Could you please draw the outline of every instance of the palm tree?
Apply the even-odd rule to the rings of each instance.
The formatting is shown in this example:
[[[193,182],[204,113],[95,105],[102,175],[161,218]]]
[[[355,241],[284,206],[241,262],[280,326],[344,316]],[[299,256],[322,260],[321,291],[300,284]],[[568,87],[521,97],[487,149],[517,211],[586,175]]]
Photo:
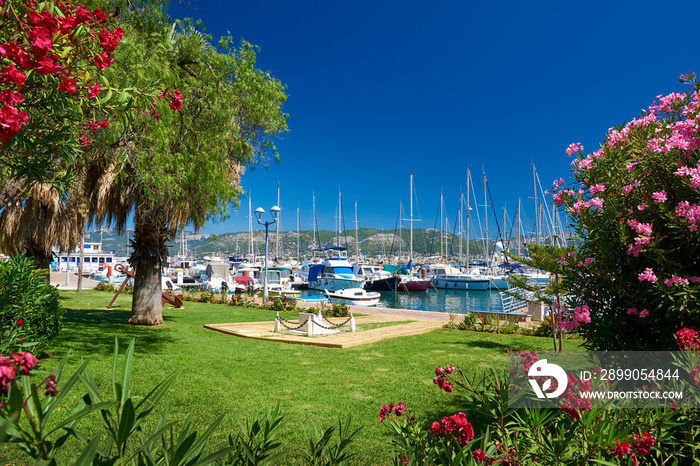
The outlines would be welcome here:
[[[85,223],[85,211],[79,189],[75,188],[62,193],[53,184],[30,181],[24,190],[14,189],[10,182],[0,187],[0,191],[7,193],[8,202],[0,212],[0,248],[8,252],[23,252],[34,259],[39,268],[48,269],[53,257],[52,248],[57,247],[64,251],[72,250],[80,243]]]

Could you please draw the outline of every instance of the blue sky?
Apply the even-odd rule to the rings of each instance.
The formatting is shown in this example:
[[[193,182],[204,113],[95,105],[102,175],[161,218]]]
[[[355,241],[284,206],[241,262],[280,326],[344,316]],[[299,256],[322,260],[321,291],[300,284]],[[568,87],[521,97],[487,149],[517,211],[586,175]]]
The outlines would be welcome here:
[[[296,210],[299,205],[301,229],[312,229],[312,192],[315,196],[319,228],[333,231],[340,189],[346,228],[353,229],[355,200],[361,227],[394,229],[400,204],[409,207],[409,174],[413,172],[417,203],[414,217],[422,220],[415,226],[434,227],[441,191],[451,229],[454,224],[460,192],[465,190],[466,166],[471,166],[477,197],[471,208],[483,205],[482,168],[486,175],[499,218],[504,207],[512,219],[518,198],[522,200],[524,221],[531,226],[534,215],[531,165],[534,161],[544,190],[556,179],[569,177],[571,161],[564,152],[569,143],[581,142],[588,153],[599,147],[608,128],[636,117],[661,94],[686,90],[677,78],[687,71],[700,71],[696,34],[700,3],[673,1],[506,2],[434,1],[300,1],[268,0],[237,2],[202,0],[172,9],[175,16],[200,19],[215,38],[228,33],[259,46],[258,64],[287,86],[288,100],[283,110],[289,114],[289,133],[276,142],[282,162],[247,172],[241,183],[251,194],[252,208],[276,205],[278,181],[281,194],[282,230],[296,230]],[[207,224],[202,232],[219,233],[248,230],[247,199],[226,221]],[[491,213],[489,232],[495,230]]]

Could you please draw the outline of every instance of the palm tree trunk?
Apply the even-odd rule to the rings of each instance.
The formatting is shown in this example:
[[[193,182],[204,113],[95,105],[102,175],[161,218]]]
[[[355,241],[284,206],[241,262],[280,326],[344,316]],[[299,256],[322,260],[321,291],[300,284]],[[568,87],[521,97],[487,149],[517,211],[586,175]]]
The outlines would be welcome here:
[[[150,215],[137,212],[134,221],[134,236],[131,242],[133,252],[130,257],[129,262],[136,270],[132,303],[132,313],[128,323],[139,325],[158,325],[163,322],[162,313],[162,302],[161,267],[167,259],[168,251],[166,244],[171,235],[171,231],[162,224],[162,220],[156,215]]]
[[[150,263],[146,262],[141,262],[136,268],[136,274],[134,282],[134,288],[132,304],[132,313],[128,323],[139,325],[158,325],[163,322],[162,315],[162,307],[161,270],[160,261],[151,261]]]

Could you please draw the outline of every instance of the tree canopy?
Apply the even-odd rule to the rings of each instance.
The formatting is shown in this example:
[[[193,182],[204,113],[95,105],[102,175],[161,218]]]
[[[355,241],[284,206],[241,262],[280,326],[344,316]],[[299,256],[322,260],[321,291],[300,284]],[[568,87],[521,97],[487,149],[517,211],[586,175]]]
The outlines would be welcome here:
[[[277,156],[272,138],[286,131],[287,116],[281,110],[286,98],[284,86],[270,75],[256,68],[256,47],[243,41],[235,48],[230,37],[221,38],[217,46],[190,21],[166,22],[167,14],[145,16],[166,19],[123,23],[125,35],[114,55],[115,61],[107,76],[110,82],[128,83],[128,87],[138,88],[155,83],[163,90],[126,125],[118,130],[108,129],[102,145],[93,148],[100,153],[86,172],[85,184],[91,218],[95,224],[111,223],[123,231],[132,214],[135,228],[130,262],[137,270],[131,322],[154,324],[160,321],[160,268],[167,256],[166,242],[185,224],[198,229],[208,220],[227,215],[230,203],[241,197],[240,178],[246,167]]]

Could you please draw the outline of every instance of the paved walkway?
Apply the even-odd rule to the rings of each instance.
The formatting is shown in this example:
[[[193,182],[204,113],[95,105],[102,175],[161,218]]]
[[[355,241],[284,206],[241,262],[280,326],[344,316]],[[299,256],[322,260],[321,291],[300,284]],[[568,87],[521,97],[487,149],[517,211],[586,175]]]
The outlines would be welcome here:
[[[57,287],[60,290],[76,290],[78,282],[78,274],[68,274],[68,284],[66,284],[66,272],[50,272],[50,284]],[[83,283],[82,285],[83,289],[93,289],[100,282],[83,277]]]

